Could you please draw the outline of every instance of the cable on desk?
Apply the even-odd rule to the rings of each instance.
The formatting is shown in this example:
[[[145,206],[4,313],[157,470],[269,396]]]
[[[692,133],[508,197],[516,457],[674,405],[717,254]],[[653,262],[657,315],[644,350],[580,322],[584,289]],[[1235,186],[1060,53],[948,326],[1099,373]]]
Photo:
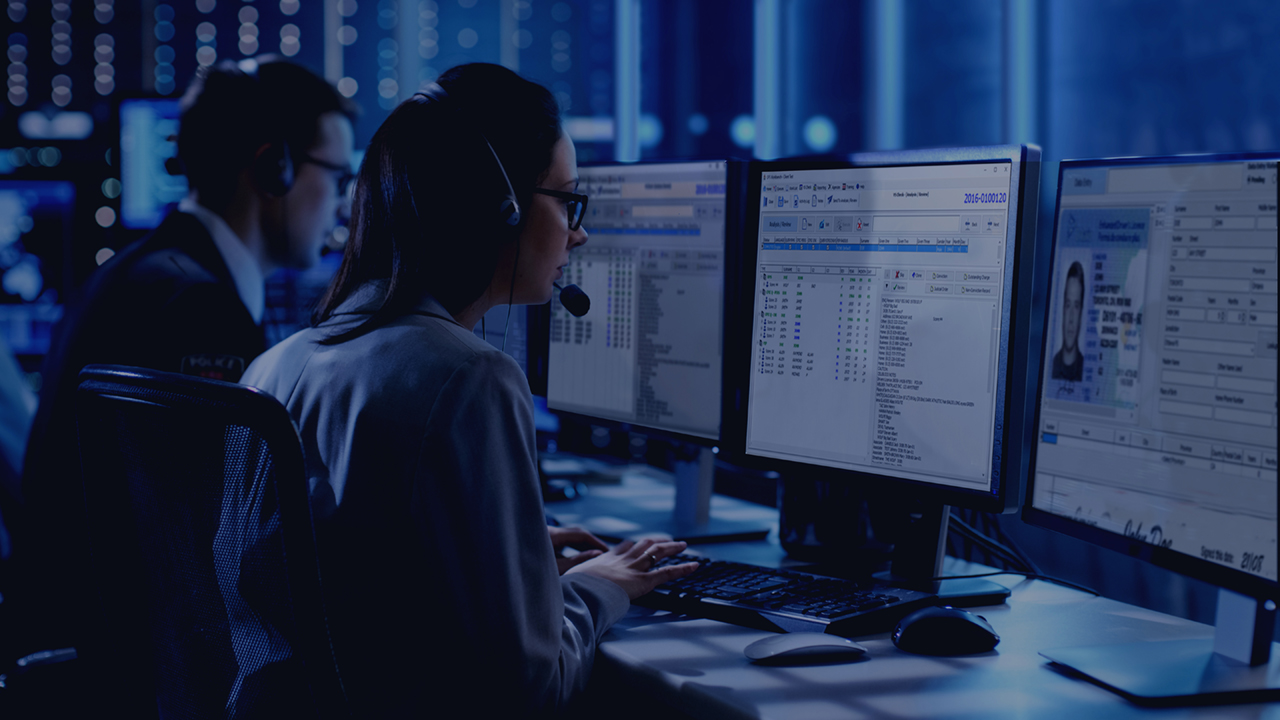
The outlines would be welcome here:
[[[1039,575],[1041,572],[1031,560],[1017,550],[1009,547],[977,530],[959,517],[951,515],[949,527],[956,531],[959,535],[982,548],[990,556],[998,556],[1005,564],[1015,570]]]
[[[1038,573],[1042,572],[1033,560],[1019,547],[1017,543],[1004,532],[994,514],[956,508],[952,508],[951,517],[959,520],[967,525],[968,529],[975,530],[982,537],[969,542],[977,542],[981,545],[982,539],[991,539],[998,543],[1002,549],[1016,557],[1017,561],[1013,563],[1020,569]],[[991,558],[991,550],[985,546],[981,548]]]
[[[982,514],[976,511],[952,508],[950,514],[947,541],[947,554],[970,561],[974,561],[1003,568],[1028,569],[1013,552],[1003,552],[989,542],[991,535],[978,529],[974,525],[990,526]]]
[[[1024,552],[1016,541],[1004,532],[998,521],[998,516],[991,513],[983,513],[981,517],[986,525],[994,532],[994,538],[1016,554],[1031,571],[1038,574],[1043,574],[1042,571],[1026,552]],[[983,533],[991,537],[993,533]]]
[[[1037,573],[1008,570],[975,574],[939,576],[931,578],[929,582],[946,580],[983,578],[1009,574],[1021,576],[1033,580],[1041,580],[1089,593],[1097,597],[1101,597],[1101,593],[1086,586],[1062,579]]]

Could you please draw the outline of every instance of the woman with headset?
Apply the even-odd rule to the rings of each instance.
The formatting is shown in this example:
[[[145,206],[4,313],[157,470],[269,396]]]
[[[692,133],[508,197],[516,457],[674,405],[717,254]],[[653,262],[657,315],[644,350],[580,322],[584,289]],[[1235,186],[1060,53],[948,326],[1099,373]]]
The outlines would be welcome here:
[[[684,543],[644,541],[608,549],[585,531],[550,533],[543,516],[530,391],[518,364],[472,333],[490,307],[548,302],[572,250],[588,239],[581,226],[587,198],[578,194],[574,144],[563,131],[556,101],[546,89],[496,65],[472,64],[455,68],[392,112],[372,139],[357,177],[351,232],[342,265],[314,315],[313,325],[275,346],[251,365],[242,382],[262,388],[285,403],[300,428],[318,523],[329,614],[340,671],[353,706],[373,716],[398,716],[459,704],[470,715],[491,712],[520,716],[562,708],[586,682],[599,638],[637,596],[695,569],[695,564],[653,567],[683,549]],[[596,547],[571,559],[557,556],[568,542]]]

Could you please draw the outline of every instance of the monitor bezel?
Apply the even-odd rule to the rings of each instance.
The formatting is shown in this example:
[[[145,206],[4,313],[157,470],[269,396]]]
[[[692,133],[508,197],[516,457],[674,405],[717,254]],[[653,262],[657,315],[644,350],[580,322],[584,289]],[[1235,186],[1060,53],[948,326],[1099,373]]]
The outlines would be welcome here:
[[[1039,444],[1036,440],[1041,421],[1041,398],[1043,391],[1046,357],[1043,350],[1046,341],[1042,338],[1032,403],[1031,441],[1028,448],[1028,471],[1021,519],[1028,524],[1047,529],[1142,560],[1156,566],[1224,588],[1258,598],[1280,598],[1280,581],[1273,581],[1181,552],[1155,546],[1033,507],[1036,457]],[[1232,153],[1064,160],[1059,164],[1051,241],[1047,247],[1047,278],[1051,279],[1056,256],[1058,226],[1062,209],[1062,181],[1068,171],[1101,167],[1177,165],[1261,161],[1280,161],[1280,151],[1269,153]],[[1050,337],[1051,314],[1046,309],[1042,322],[1043,338]],[[1280,525],[1280,496],[1277,496],[1277,518]],[[1045,293],[1052,293],[1052,280]]]
[[[724,252],[722,284],[721,321],[722,350],[721,359],[721,405],[723,409],[724,378],[726,370],[724,337],[727,319],[727,284],[735,252],[730,239],[741,227],[741,207],[733,201],[742,195],[740,185],[745,179],[746,161],[733,158],[660,158],[634,162],[596,161],[579,163],[579,168],[624,167],[723,163],[726,174]],[[722,412],[717,433],[712,437],[634,422],[548,407],[548,411],[564,419],[688,445],[718,448],[724,435],[724,417]],[[527,374],[532,394],[548,400],[548,376],[550,304],[527,307]],[[559,301],[553,297],[551,303]]]
[[[1020,508],[1025,462],[1026,421],[1028,414],[1026,341],[1030,327],[1036,207],[1038,203],[1039,148],[1031,144],[858,153],[847,156],[811,157],[752,162],[745,176],[744,220],[735,278],[726,280],[727,301],[724,408],[722,412],[722,446],[729,461],[746,467],[774,470],[786,476],[855,485],[867,497],[897,498],[905,496],[987,512],[1012,513]],[[998,440],[1000,447],[999,479],[994,491],[973,491],[885,475],[746,453],[746,411],[751,379],[751,341],[760,214],[761,178],[764,172],[798,170],[974,164],[987,162],[1011,162],[1010,221],[1013,243],[1006,250],[1012,262],[1002,307],[1010,332],[1000,345],[1004,358],[1004,391],[1000,402],[1003,431]]]

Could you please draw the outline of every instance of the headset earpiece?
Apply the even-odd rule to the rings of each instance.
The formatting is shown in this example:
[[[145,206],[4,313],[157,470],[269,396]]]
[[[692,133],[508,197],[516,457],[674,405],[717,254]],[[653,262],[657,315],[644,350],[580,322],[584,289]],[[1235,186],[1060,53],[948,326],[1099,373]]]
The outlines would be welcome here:
[[[292,157],[287,142],[281,137],[272,137],[278,134],[273,132],[268,134],[267,143],[261,146],[255,154],[251,167],[252,180],[261,191],[272,197],[280,197],[288,193],[294,184],[295,171]],[[234,64],[234,69],[217,70],[232,75],[236,73],[251,80],[259,94],[266,93],[260,74],[260,64],[255,58],[247,58]]]
[[[261,190],[272,197],[280,197],[288,193],[294,182],[294,169],[291,155],[286,142],[281,140],[262,146],[258,151],[254,159],[252,170],[254,181]]]
[[[502,204],[499,211],[499,218],[505,222],[509,226],[517,226],[522,218],[517,204],[513,198],[510,197],[503,200]]]

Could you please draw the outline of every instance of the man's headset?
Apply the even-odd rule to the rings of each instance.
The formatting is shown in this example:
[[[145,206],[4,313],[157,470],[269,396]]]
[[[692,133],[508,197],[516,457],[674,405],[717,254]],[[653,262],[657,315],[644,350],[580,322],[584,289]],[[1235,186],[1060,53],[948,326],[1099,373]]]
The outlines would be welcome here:
[[[287,141],[278,133],[271,133],[277,136],[260,148],[255,156],[252,167],[252,174],[259,188],[272,197],[281,197],[288,193],[294,184],[295,172],[293,159]],[[252,59],[244,59],[237,64],[238,69],[256,83],[260,92],[265,95],[267,90],[259,74],[259,63]]]

